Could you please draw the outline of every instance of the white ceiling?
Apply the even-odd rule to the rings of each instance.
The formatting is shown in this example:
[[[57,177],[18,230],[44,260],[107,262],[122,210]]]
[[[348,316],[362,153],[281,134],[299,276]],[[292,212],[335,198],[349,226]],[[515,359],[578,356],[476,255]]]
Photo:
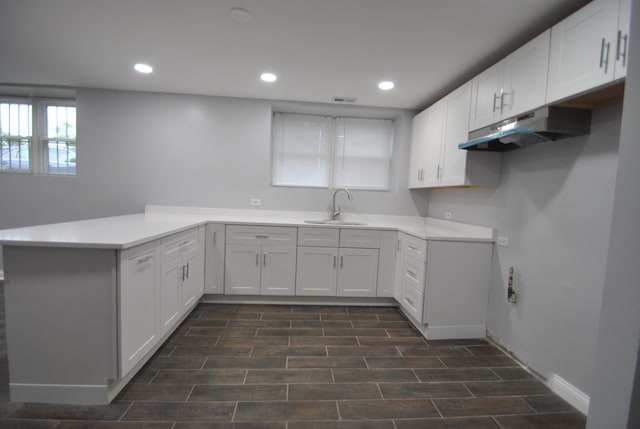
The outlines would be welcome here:
[[[408,108],[423,108],[584,4],[588,0],[0,0],[0,84],[17,84],[116,89],[319,102],[331,102],[333,96],[358,97],[358,105]],[[235,7],[247,8],[253,18],[248,22],[240,22],[231,17],[230,10]],[[150,76],[138,75],[132,68],[135,62],[147,62],[156,68]],[[273,84],[265,84],[257,78],[265,70],[274,71],[280,78]],[[377,88],[377,82],[386,79],[395,81],[396,89],[386,92]]]

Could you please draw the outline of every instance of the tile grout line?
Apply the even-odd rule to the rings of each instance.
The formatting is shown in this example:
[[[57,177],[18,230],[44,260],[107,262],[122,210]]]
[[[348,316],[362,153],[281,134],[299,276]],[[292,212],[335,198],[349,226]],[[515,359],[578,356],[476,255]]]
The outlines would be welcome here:
[[[435,409],[438,413],[440,417],[440,418],[444,418],[444,416],[437,406],[435,402],[432,398],[429,399],[433,405]]]
[[[124,416],[128,413],[135,403],[135,401],[132,401],[126,409],[120,416],[116,421],[123,421]]]
[[[196,385],[197,384],[194,384],[191,389],[184,401],[186,403],[188,402],[190,397],[195,389]]]

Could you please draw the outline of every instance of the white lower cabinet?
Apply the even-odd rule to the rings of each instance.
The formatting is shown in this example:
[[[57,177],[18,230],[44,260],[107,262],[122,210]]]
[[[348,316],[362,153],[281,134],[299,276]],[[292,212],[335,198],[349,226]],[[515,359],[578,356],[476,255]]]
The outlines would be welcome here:
[[[177,321],[179,317],[181,307],[180,303],[181,297],[180,288],[180,284],[182,277],[182,268],[181,259],[174,259],[162,264],[161,268],[159,301],[160,301],[159,311],[160,325],[160,335],[166,333]]]
[[[211,223],[206,225],[205,246],[205,293],[212,294],[224,294],[224,289],[225,238],[225,224]]]
[[[205,233],[205,226],[197,228],[162,239],[161,246],[163,260],[160,271],[159,318],[160,336],[164,335],[175,326],[176,322],[192,308],[197,303],[204,292],[204,249],[202,245]]]
[[[298,251],[298,257],[296,275],[296,295],[305,296],[376,297],[378,292],[379,249],[381,241],[381,231],[364,229],[308,228],[299,228]],[[393,277],[393,273],[388,273],[383,269],[384,278]],[[384,242],[389,241],[386,236]]]
[[[396,247],[398,236],[397,231],[380,231],[379,259],[378,260],[377,297],[386,297],[393,298],[394,296],[396,261]]]
[[[289,246],[238,245],[230,244],[226,246],[225,291],[228,294],[261,295],[293,295],[295,290],[296,248]]]
[[[120,376],[126,375],[144,355],[152,349],[158,338],[158,331],[156,327],[157,314],[156,255],[155,242],[122,251],[120,257],[120,277],[118,304],[120,309],[119,316],[120,336],[119,334]]]
[[[260,295],[294,295],[295,291],[296,259],[296,248],[287,246],[263,246],[262,251],[262,260],[260,290]]]
[[[296,279],[296,295],[301,296],[337,296],[337,278],[338,270],[337,266],[338,256],[338,249],[329,247],[299,247],[298,251]]]
[[[121,377],[125,376],[157,345],[161,338],[171,331],[188,311],[195,306],[203,292],[204,278],[203,256],[201,238],[204,234],[204,226],[125,250],[120,252],[118,281],[119,285],[118,301],[119,309],[119,373]]]
[[[378,261],[378,249],[369,249],[339,248],[339,255],[337,284],[337,296],[350,297],[375,297],[377,289]]]
[[[225,277],[225,294],[236,295],[294,295],[295,291],[297,227],[280,227],[245,225],[226,225]]]
[[[403,311],[424,334],[429,339],[472,338],[482,338],[486,336],[486,322],[489,280],[493,243],[487,242],[463,242],[457,241],[423,240],[401,233],[402,253],[401,291],[395,297]]]

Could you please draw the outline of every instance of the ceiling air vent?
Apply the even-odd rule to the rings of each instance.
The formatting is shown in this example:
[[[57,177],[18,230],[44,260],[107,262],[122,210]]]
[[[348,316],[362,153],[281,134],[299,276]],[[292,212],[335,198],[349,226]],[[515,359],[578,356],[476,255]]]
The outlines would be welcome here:
[[[358,100],[357,99],[356,97],[346,97],[334,96],[333,99],[334,102],[353,103],[354,103]]]

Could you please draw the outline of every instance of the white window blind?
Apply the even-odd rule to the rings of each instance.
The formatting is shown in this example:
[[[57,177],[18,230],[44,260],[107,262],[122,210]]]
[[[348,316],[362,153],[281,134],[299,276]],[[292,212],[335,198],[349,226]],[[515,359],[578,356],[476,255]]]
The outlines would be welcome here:
[[[342,187],[375,189],[388,190],[393,136],[393,122],[389,120],[349,118],[336,118],[337,129],[333,187]]]
[[[273,185],[280,186],[328,187],[329,181],[332,125],[330,117],[275,113],[274,117],[273,130],[273,155],[272,164],[273,172],[272,177]]]
[[[340,118],[335,117],[281,113],[275,113],[273,122],[272,161],[272,182],[273,186],[327,187],[339,187],[380,190],[388,190],[392,152],[393,132],[393,120],[384,119]]]

